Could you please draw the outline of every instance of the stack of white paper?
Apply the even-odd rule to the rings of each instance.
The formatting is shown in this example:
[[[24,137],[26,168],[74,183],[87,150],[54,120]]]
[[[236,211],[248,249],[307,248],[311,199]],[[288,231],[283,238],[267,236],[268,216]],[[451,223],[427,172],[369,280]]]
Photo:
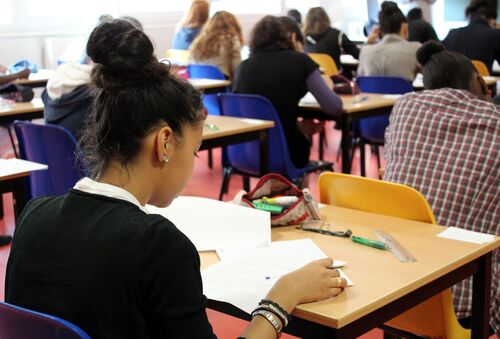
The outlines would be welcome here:
[[[4,177],[12,175],[40,170],[44,170],[49,169],[47,165],[15,158],[10,159],[0,159],[0,177]]]
[[[176,198],[168,208],[158,208],[150,205],[146,206],[150,213],[160,214],[175,224],[194,244],[198,251],[205,251],[235,247],[241,248],[263,246],[269,245],[271,241],[271,235],[270,216],[268,212],[205,198],[183,196]]]
[[[204,294],[210,299],[227,302],[249,313],[253,310],[261,299],[265,297],[272,286],[281,276],[297,269],[312,261],[327,257],[309,238],[291,241],[273,242],[270,246],[243,250],[223,250],[217,251],[223,260],[202,271],[202,275],[204,287]],[[350,287],[352,283],[342,271],[340,275],[346,278]],[[335,262],[334,265],[339,265],[343,262]]]
[[[455,240],[457,240],[474,243],[481,244],[494,241],[495,237],[496,236],[488,234],[467,230],[455,227],[448,227],[446,230],[436,235],[439,237]]]

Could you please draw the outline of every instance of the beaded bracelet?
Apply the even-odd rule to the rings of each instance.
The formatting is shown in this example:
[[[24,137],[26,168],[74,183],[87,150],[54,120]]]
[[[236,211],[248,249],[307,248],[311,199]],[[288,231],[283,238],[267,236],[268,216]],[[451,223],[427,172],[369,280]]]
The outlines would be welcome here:
[[[273,305],[261,304],[254,310],[259,310],[261,309],[269,311],[277,316],[281,322],[283,326],[283,328],[287,326],[288,324],[288,320],[284,314],[278,309],[274,306]]]
[[[257,309],[252,312],[252,318],[258,315],[263,317],[272,325],[276,332],[278,338],[281,336],[282,332],[282,328],[272,312],[271,312],[267,310]]]
[[[259,305],[271,305],[275,307],[286,317],[287,321],[287,323],[291,321],[291,317],[286,310],[282,308],[279,304],[267,299],[262,299],[259,303]]]

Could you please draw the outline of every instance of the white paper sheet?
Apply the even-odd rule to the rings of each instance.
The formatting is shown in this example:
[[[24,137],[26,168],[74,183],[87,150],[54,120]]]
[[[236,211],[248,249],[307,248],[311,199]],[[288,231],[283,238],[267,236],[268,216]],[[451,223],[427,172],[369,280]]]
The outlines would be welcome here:
[[[211,79],[206,79],[200,78],[198,79],[189,79],[189,82],[195,87],[203,86],[207,86],[216,84],[220,84],[223,82],[225,82],[225,80]]]
[[[488,234],[467,230],[455,227],[448,227],[446,230],[436,235],[439,237],[445,238],[453,240],[456,240],[480,244],[486,243],[494,241],[495,237],[496,236]]]
[[[305,96],[300,100],[300,103],[307,104],[316,104],[318,103],[317,100],[311,92],[307,92]]]
[[[230,256],[230,259],[224,260],[202,271],[204,293],[208,298],[230,303],[248,313],[252,311],[258,303],[268,292],[274,283],[283,275],[297,269],[314,260],[325,258],[327,256],[309,239],[302,239],[290,241],[275,242],[268,246],[245,251],[245,255]],[[350,287],[353,282],[339,269],[341,276],[347,279]]]
[[[47,165],[15,158],[11,159],[0,159],[0,177],[10,176],[15,174],[48,169]]]
[[[211,199],[195,197],[182,196],[175,199],[173,203],[167,208],[159,208],[148,205],[147,208],[150,213],[160,214],[174,223],[194,244],[198,251],[214,250],[220,248],[265,246],[270,244],[271,238],[270,216],[268,212],[253,209]]]

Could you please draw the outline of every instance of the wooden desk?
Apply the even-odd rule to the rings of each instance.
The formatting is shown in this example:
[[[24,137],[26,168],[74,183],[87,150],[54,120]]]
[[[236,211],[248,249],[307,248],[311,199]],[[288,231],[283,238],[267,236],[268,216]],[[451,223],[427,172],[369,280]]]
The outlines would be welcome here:
[[[17,120],[30,120],[39,118],[43,118],[44,105],[40,98],[34,98],[31,102],[23,103],[0,103],[0,125],[4,125],[9,124]]]
[[[30,74],[28,79],[19,79],[15,81],[14,82],[14,83],[34,88],[37,87],[45,87],[48,81],[55,71],[54,70],[46,69],[41,69],[36,73],[32,73]]]
[[[357,244],[348,239],[328,236],[297,230],[293,227],[280,227],[272,229],[272,240],[277,241],[310,238],[329,256],[349,262],[342,270],[352,279],[354,286],[346,289],[340,296],[323,301],[299,305],[293,314],[294,318],[287,329],[288,333],[307,338],[355,338],[387,321],[467,277],[473,275],[474,282],[472,338],[487,338],[489,317],[491,274],[491,251],[500,246],[500,237],[491,243],[480,245],[436,237],[444,228],[439,226],[330,206],[320,209],[322,219],[334,222],[339,225],[339,229],[351,228],[354,235],[375,239],[372,231],[377,230],[384,230],[392,235],[418,259],[416,263],[401,263],[392,253]],[[230,304],[209,299],[208,307],[246,319],[250,316]],[[214,252],[200,253],[203,269],[219,260]]]
[[[359,96],[341,96],[343,103],[343,111],[339,120],[341,127],[342,135],[341,139],[342,157],[342,173],[350,173],[350,149],[352,141],[351,128],[351,124],[353,121],[368,117],[387,114],[391,112],[392,108],[398,97],[379,94],[363,93]],[[319,105],[312,96],[308,96],[299,102],[299,113],[302,117],[307,118],[323,120],[333,120],[334,118],[323,114]]]
[[[17,219],[27,202],[26,197],[26,179],[32,171],[39,170],[43,170],[49,168],[45,165],[19,159],[0,159],[0,197],[1,199],[1,194],[11,192],[13,193],[14,207],[14,217]]]
[[[260,169],[261,175],[268,173],[269,165],[269,153],[268,130],[274,127],[274,121],[250,119],[246,119],[224,116],[215,116],[209,115],[205,123],[205,127],[203,131],[203,141],[200,150],[202,150],[250,141],[256,140],[260,142]],[[215,125],[218,130],[206,128],[210,124]]]
[[[207,94],[216,93],[225,91],[226,87],[230,86],[231,85],[231,81],[227,80],[205,79],[189,79],[189,81],[193,86],[199,90],[200,90]]]

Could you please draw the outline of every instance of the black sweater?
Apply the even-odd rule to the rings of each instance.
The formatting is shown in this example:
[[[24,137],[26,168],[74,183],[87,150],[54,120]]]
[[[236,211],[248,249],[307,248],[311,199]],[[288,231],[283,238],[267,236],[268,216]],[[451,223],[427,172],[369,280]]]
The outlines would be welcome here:
[[[215,338],[205,312],[206,299],[202,292],[199,256],[192,242],[170,222],[160,215],[147,215],[136,206],[125,201],[73,190],[64,196],[35,199],[28,204],[22,214],[16,230],[7,268],[5,291],[6,301],[15,305],[57,316],[69,321],[80,327],[93,338]]]

